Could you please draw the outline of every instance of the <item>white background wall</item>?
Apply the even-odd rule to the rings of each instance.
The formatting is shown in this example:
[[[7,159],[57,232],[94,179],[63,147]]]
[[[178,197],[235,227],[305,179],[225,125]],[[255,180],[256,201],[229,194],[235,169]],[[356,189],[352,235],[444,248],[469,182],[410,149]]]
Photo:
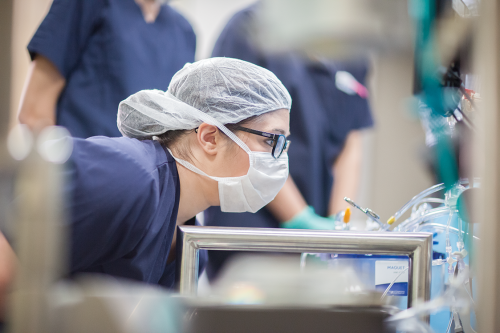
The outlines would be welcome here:
[[[198,60],[210,57],[212,50],[217,38],[229,19],[238,11],[256,2],[256,0],[173,0],[170,4],[181,12],[191,23],[197,36],[197,46],[196,59]]]
[[[50,7],[52,0],[14,0],[13,40],[12,51],[13,55],[12,78],[11,82],[12,86],[11,98],[12,100],[11,106],[12,124],[15,123],[15,115],[17,112],[24,82],[27,75],[30,61],[28,52],[26,47],[31,38]]]

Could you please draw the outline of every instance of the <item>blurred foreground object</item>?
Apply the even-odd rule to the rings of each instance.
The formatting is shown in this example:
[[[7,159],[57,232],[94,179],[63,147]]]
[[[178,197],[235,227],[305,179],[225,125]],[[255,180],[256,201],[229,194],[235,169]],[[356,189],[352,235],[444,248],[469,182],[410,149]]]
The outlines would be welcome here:
[[[9,202],[10,196],[9,190],[12,186],[12,161],[9,156],[6,146],[7,134],[9,123],[9,111],[12,103],[11,99],[12,85],[13,31],[13,0],[0,1],[0,46],[0,82],[0,228],[4,225],[11,219],[10,214],[11,211]],[[0,245],[1,249],[0,256],[0,302],[4,304],[8,289],[8,283],[11,278],[11,274],[7,271],[12,268],[11,260],[12,254],[6,239],[0,235]],[[0,318],[4,316],[4,312],[5,306],[0,306]]]
[[[231,260],[215,284],[212,295],[194,300],[188,302],[190,314],[187,331],[200,333],[211,332],[225,333],[234,332],[290,333],[309,332],[336,332],[389,332],[384,327],[383,321],[396,310],[390,307],[385,307],[380,299],[380,293],[366,290],[351,270],[333,271],[315,267],[305,272],[300,271],[297,259],[279,256],[275,257],[248,256]]]
[[[125,280],[116,279],[109,276],[90,275],[88,276],[82,275],[74,282],[60,282],[51,289],[51,296],[50,309],[54,316],[53,328],[52,332],[71,333],[99,332],[106,333],[136,333],[140,332],[155,333],[165,332],[172,333],[182,333],[181,320],[184,309],[181,303],[162,288]]]
[[[479,332],[484,333],[500,332],[500,283],[500,224],[498,219],[500,215],[500,205],[498,204],[500,196],[500,184],[499,180],[500,164],[500,67],[500,3],[495,0],[481,0],[480,5],[480,11],[481,15],[475,35],[474,63],[480,83],[482,100],[478,114],[478,129],[473,148],[474,152],[473,159],[475,168],[480,174],[483,186],[479,197],[474,202],[472,218],[481,223],[481,241],[479,247],[475,253],[478,263],[476,270],[479,290],[478,305],[479,311],[478,316]]]
[[[297,258],[291,258],[280,256],[242,256],[231,260],[225,267],[220,277],[216,280],[212,290],[212,296],[206,301],[221,304],[257,304],[273,306],[337,306],[341,305],[346,306],[350,305],[359,306],[381,306],[380,294],[367,289],[356,276],[354,272],[348,269],[337,271],[328,270],[320,266],[311,268],[305,271],[301,271]]]
[[[19,260],[17,267],[12,301],[9,308],[9,332],[53,332],[53,316],[49,304],[51,288],[56,281],[63,277],[67,270],[67,253],[64,208],[62,168],[72,151],[72,142],[67,131],[59,127],[47,127],[34,140],[28,130],[19,127],[13,129],[9,137],[9,151],[15,159],[21,160],[16,168],[14,189],[15,205],[13,219],[10,225],[4,225],[2,229],[10,232],[9,237]],[[35,149],[34,141],[38,149]]]

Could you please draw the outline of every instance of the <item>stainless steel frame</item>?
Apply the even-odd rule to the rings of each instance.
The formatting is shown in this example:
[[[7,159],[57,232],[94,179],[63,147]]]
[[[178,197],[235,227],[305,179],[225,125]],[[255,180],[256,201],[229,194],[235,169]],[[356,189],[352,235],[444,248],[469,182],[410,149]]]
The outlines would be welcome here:
[[[280,229],[180,226],[177,231],[177,268],[180,293],[184,295],[195,295],[197,291],[199,250],[203,249],[210,250],[253,251],[300,253],[347,253],[370,254],[405,255],[409,256],[409,284],[408,307],[412,306],[417,301],[430,300],[430,290],[432,255],[432,234],[428,233],[365,232]]]

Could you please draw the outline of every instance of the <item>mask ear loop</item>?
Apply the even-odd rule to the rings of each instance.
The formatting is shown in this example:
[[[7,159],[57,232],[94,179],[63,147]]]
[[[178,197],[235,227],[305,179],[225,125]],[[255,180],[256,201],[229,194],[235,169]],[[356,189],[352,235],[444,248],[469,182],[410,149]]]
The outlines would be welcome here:
[[[224,178],[211,176],[207,174],[198,168],[188,162],[181,159],[176,158],[173,154],[171,150],[167,148],[168,151],[175,160],[180,164],[186,168],[191,171],[220,182],[224,182],[227,181],[227,178]],[[240,176],[242,177],[232,177],[235,178],[240,178],[245,176]]]

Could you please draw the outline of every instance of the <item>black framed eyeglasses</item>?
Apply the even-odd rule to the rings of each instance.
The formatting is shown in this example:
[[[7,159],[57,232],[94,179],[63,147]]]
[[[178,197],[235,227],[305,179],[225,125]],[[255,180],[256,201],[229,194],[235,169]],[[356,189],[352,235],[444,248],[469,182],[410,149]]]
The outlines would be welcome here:
[[[272,150],[272,156],[277,160],[282,154],[289,146],[291,142],[290,140],[286,140],[285,136],[281,134],[276,134],[255,130],[240,126],[237,126],[235,129],[261,136],[268,138],[273,141]]]

